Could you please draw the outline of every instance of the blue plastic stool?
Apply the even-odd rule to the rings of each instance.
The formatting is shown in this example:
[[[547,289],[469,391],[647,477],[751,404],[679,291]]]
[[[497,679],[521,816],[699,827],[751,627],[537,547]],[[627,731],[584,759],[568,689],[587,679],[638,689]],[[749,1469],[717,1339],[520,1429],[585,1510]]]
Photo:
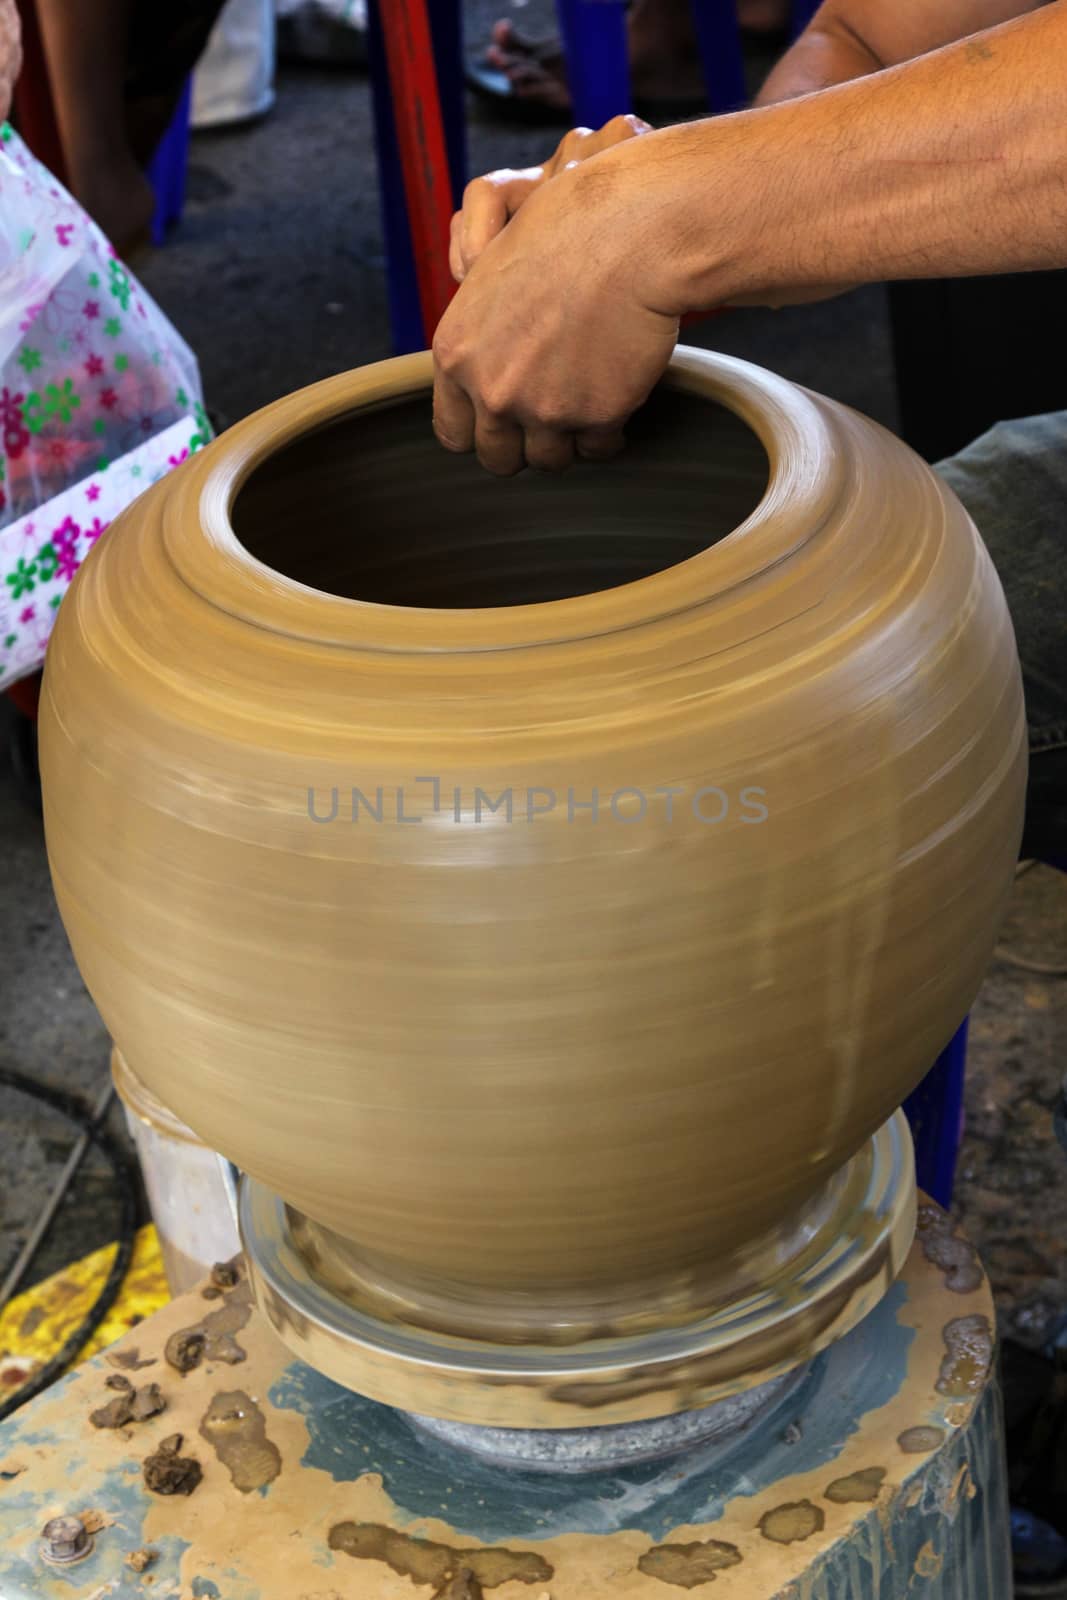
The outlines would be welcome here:
[[[151,225],[152,242],[157,246],[163,245],[168,229],[180,220],[185,200],[190,130],[192,82],[188,79],[173,118],[147,168],[147,173],[157,199]]]
[[[912,1130],[919,1187],[947,1209],[951,1202],[963,1126],[963,1105],[969,1018],[965,1019],[926,1077],[903,1105]],[[1067,873],[1067,857],[1043,858],[1045,864]]]
[[[914,1142],[918,1186],[944,1208],[950,1206],[963,1127],[963,1100],[969,1019],[965,1019],[926,1077],[904,1103]]]
[[[595,127],[632,108],[625,18],[627,8],[622,0],[555,0],[576,124]],[[743,54],[735,0],[691,0],[709,107],[714,114],[738,109],[746,103]],[[793,0],[789,14],[794,35],[802,31],[817,8],[817,0]]]
[[[379,9],[399,0],[368,0],[368,49],[373,93],[381,210],[386,249],[389,308],[394,350],[399,354],[423,349],[431,342],[434,328],[426,312],[425,283],[422,294],[410,226],[390,78]],[[577,123],[596,127],[631,108],[624,0],[555,0]],[[457,0],[406,0],[426,7],[431,30],[436,82],[454,207],[459,205],[466,177],[465,92],[462,55],[461,8]],[[743,56],[734,0],[691,0],[711,110],[733,110],[745,102]],[[816,8],[817,0],[793,0],[791,16],[794,33],[801,31]],[[437,184],[442,175],[430,171],[424,181]],[[400,114],[413,115],[413,109],[405,104]]]

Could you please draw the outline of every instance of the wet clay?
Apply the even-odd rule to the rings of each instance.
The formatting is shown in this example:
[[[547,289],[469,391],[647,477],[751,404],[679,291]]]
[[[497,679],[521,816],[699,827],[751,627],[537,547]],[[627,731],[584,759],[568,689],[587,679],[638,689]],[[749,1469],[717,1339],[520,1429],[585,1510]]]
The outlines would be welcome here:
[[[825,1513],[807,1499],[798,1502],[786,1503],[764,1514],[758,1525],[764,1538],[774,1543],[786,1545],[801,1542],[822,1531],[825,1526]]]
[[[528,1337],[603,1323],[600,1307],[679,1322],[701,1310],[686,1287],[732,1269],[735,1253],[789,1223],[902,1102],[970,1006],[989,958],[1016,862],[1025,787],[1025,719],[1011,624],[993,567],[960,503],[907,447],[853,412],[730,357],[680,349],[617,462],[503,481],[437,446],[430,429],[430,357],[404,358],[333,379],[248,417],[136,500],[77,573],[50,640],[39,716],[45,828],[57,899],[82,974],[119,1048],[148,1088],[205,1141],[347,1245],[354,1280],[430,1289],[449,1327],[492,1328],[497,1300],[525,1307]],[[191,1331],[177,1368],[207,1354]],[[707,1129],[728,1129],[708,1163]]]
[[[972,1315],[951,1320],[942,1331],[946,1350],[936,1387],[939,1393],[953,1399],[966,1399],[980,1394],[985,1386],[993,1356],[993,1332],[989,1319],[984,1315]]]
[[[482,1600],[484,1589],[474,1572],[469,1568],[462,1568],[438,1590],[439,1600]]]
[[[480,1588],[491,1588],[511,1581],[528,1584],[548,1581],[553,1575],[553,1568],[536,1554],[499,1548],[459,1550],[443,1544],[412,1537],[381,1525],[343,1522],[329,1529],[328,1546],[355,1558],[385,1563],[395,1572],[418,1584],[435,1585],[434,1600],[478,1600]]]
[[[116,1519],[108,1514],[95,1509],[78,1512],[78,1518],[87,1534],[94,1535],[113,1525]]]
[[[943,1567],[943,1556],[937,1551],[932,1543],[928,1541],[919,1551],[914,1564],[915,1576],[921,1579],[933,1579],[939,1576]]]
[[[89,1420],[94,1427],[102,1429],[126,1427],[130,1422],[144,1421],[162,1412],[166,1406],[166,1401],[158,1384],[152,1383],[137,1389],[123,1376],[116,1374],[106,1380],[106,1386],[120,1390],[119,1394],[104,1406],[91,1412]]]
[[[886,1476],[886,1468],[872,1467],[836,1479],[828,1485],[825,1491],[825,1499],[837,1504],[843,1504],[873,1502],[877,1500]]]
[[[671,1544],[654,1547],[639,1558],[638,1567],[643,1574],[686,1589],[714,1582],[718,1573],[740,1564],[743,1558],[735,1545],[715,1540],[708,1540],[682,1544]]]
[[[946,1435],[944,1428],[932,1425],[919,1425],[902,1431],[897,1440],[900,1450],[906,1454],[918,1454],[931,1453],[940,1446]]]
[[[207,1313],[194,1325],[177,1331],[168,1338],[164,1348],[165,1359],[175,1370],[184,1374],[199,1366],[202,1361],[218,1361],[228,1364],[238,1364],[246,1359],[246,1353],[234,1336],[247,1324],[252,1308],[251,1292],[247,1283],[242,1283],[225,1298],[225,1303],[218,1310]]]
[[[962,1294],[972,1293],[981,1287],[984,1275],[977,1252],[967,1239],[960,1234],[954,1221],[939,1207],[928,1201],[919,1206],[917,1225],[917,1235],[926,1258],[943,1272],[946,1286],[953,1291]]]
[[[154,1493],[166,1496],[192,1494],[202,1480],[202,1469],[196,1458],[180,1456],[183,1435],[175,1434],[161,1441],[157,1451],[145,1458],[142,1469],[144,1482],[147,1489]]]
[[[228,1469],[233,1485],[244,1494],[261,1488],[275,1479],[281,1468],[281,1458],[277,1447],[267,1438],[265,1420],[259,1407],[246,1392],[238,1390],[215,1394],[200,1424],[200,1433],[213,1447],[219,1460]]]
[[[126,1371],[143,1369],[156,1364],[156,1357],[141,1358],[137,1346],[119,1351],[105,1352],[105,1358],[110,1365]]]

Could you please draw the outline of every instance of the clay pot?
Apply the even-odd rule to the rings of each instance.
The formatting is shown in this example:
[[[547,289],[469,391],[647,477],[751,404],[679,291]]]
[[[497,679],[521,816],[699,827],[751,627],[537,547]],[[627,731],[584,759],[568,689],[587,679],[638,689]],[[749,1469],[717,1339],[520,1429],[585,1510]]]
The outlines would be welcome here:
[[[45,674],[40,737],[48,845],[57,897],[84,979],[117,1043],[151,1091],[204,1138],[292,1205],[307,1257],[325,1277],[350,1275],[351,1294],[450,1330],[561,1339],[694,1310],[802,1215],[926,1071],[969,1007],[988,961],[1019,846],[1025,770],[1023,699],[1011,628],[996,575],[967,515],[929,468],[887,433],[852,412],[733,359],[681,350],[617,463],[501,482],[437,448],[429,430],[429,357],[391,361],[320,384],[253,415],[138,500],[82,569],[59,615]]]

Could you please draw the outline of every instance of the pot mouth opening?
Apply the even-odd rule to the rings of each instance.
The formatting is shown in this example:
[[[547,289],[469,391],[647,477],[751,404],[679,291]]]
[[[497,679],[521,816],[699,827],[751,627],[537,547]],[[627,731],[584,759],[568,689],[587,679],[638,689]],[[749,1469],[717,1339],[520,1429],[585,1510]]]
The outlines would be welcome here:
[[[647,405],[630,421],[626,454],[607,464],[580,463],[565,474],[492,478],[475,460],[443,451],[431,433],[432,359],[428,353],[394,359],[333,378],[284,399],[239,423],[180,474],[162,519],[165,547],[182,579],[212,605],[249,624],[318,645],[402,655],[502,652],[602,639],[729,599],[792,556],[825,525],[844,493],[848,476],[836,410],[787,381],[735,358],[679,347]]]
[[[718,400],[661,386],[629,423],[625,454],[608,463],[579,462],[563,475],[526,471],[513,478],[494,478],[471,456],[450,455],[432,437],[429,394],[408,394],[370,408],[357,406],[298,435],[257,460],[237,488],[228,512],[233,534],[244,550],[271,573],[325,596],[411,612],[473,612],[541,606],[609,592],[672,569],[708,550],[750,518],[766,494],[771,472],[767,450],[749,423]]]

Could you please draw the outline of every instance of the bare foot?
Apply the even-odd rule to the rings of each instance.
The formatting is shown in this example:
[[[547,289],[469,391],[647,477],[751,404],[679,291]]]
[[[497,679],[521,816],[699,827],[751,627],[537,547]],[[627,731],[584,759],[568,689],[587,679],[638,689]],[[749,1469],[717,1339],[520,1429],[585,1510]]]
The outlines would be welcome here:
[[[637,100],[693,104],[704,96],[705,86],[693,29],[689,0],[635,0],[627,19],[632,89]],[[516,95],[553,110],[569,111],[571,103],[564,56],[558,35],[538,41],[526,38],[505,18],[494,25],[486,62],[507,76]],[[760,34],[780,31],[788,22],[789,0],[737,0],[740,26]]]
[[[703,97],[704,85],[691,27],[681,38],[664,38],[659,30],[636,26],[632,15],[642,9],[635,4],[629,22],[629,48],[632,90],[637,99],[690,103]],[[567,84],[565,60],[558,35],[539,41],[524,38],[507,19],[496,22],[485,58],[490,65],[506,74],[517,97],[533,100],[552,110],[570,110],[571,98]]]
[[[567,83],[564,57],[558,35],[538,42],[521,36],[507,19],[495,23],[485,58],[488,64],[506,75],[517,97],[535,102],[551,110],[570,111],[571,99]]]

